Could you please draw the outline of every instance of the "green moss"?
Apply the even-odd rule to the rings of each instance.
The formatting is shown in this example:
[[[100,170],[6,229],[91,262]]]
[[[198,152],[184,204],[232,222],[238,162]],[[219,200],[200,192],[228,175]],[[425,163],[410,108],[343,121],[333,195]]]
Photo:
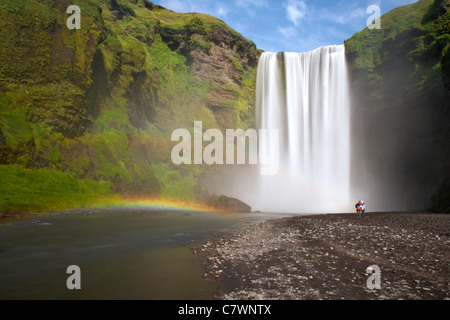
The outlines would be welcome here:
[[[391,188],[408,198],[420,189],[423,195],[435,188],[434,206],[440,210],[447,210],[448,196],[448,182],[442,183],[442,178],[448,171],[448,154],[449,128],[447,119],[448,111],[449,68],[445,58],[450,39],[449,32],[448,0],[420,0],[416,3],[398,8],[381,17],[381,30],[364,30],[346,41],[347,56],[349,63],[353,88],[352,97],[356,111],[354,120],[363,119],[368,122],[366,128],[381,126],[385,127],[384,137],[396,137],[395,144],[391,145],[367,130],[361,129],[367,145],[378,145],[378,152],[370,153],[370,148],[362,154],[367,154],[365,162],[369,171],[380,172],[380,181],[391,179],[396,186]],[[395,172],[391,171],[392,166],[403,169]],[[398,153],[402,155],[386,155]]]
[[[120,10],[118,11],[125,15],[127,14],[133,17],[136,17],[136,13],[135,12],[132,8],[126,1],[122,0],[114,0],[110,1],[115,3],[115,9],[116,9]]]
[[[373,73],[377,67],[394,57],[389,56],[391,48],[413,48],[406,55],[410,62],[416,64],[415,76],[422,79],[418,84],[417,89],[422,90],[430,84],[437,74],[446,72],[441,67],[441,60],[450,41],[449,28],[450,14],[442,12],[443,1],[421,0],[413,4],[397,8],[382,16],[382,30],[365,29],[361,32],[356,34],[346,42],[347,54],[352,62],[352,68],[364,69],[369,71],[369,77],[376,83],[382,80],[380,75]]]
[[[53,210],[67,208],[87,206],[111,196],[110,189],[110,184],[106,182],[98,182],[91,180],[77,180],[73,176],[49,169],[35,170],[24,169],[16,165],[10,166],[0,165],[0,211],[26,211],[30,210],[37,211]]]
[[[40,83],[46,83],[50,82],[59,83],[72,77],[81,86],[87,87],[89,83],[87,79],[90,66],[87,57],[94,52],[93,44],[95,44],[101,33],[101,21],[100,14],[96,7],[88,2],[80,0],[76,4],[80,6],[83,13],[83,23],[90,26],[77,31],[68,30],[65,26],[67,15],[58,3],[33,0],[20,0],[16,1],[4,0],[0,12],[0,36],[2,40],[0,44],[0,79],[15,80],[19,79],[23,82]],[[90,38],[94,41],[85,41]]]
[[[345,43],[347,52],[350,56],[355,55],[359,56],[356,62],[359,68],[372,70],[383,61],[384,57],[383,50],[383,44],[388,40],[396,41],[397,37],[404,32],[415,29],[422,30],[424,29],[422,22],[424,16],[428,11],[434,0],[422,0],[413,4],[397,8],[382,16],[382,28],[371,30],[367,28],[355,35]]]
[[[110,50],[117,52],[121,52],[122,50],[122,45],[120,41],[114,36],[110,34],[108,34],[104,44],[108,46]]]
[[[255,127],[255,111],[254,106],[256,91],[256,69],[250,68],[243,74],[242,81],[242,89],[238,97],[236,105],[236,122],[237,127],[246,128],[244,129]]]
[[[0,11],[0,36],[1,40],[0,45],[0,78],[9,78],[14,79],[44,77],[50,58],[50,35],[44,30],[48,27],[55,21],[55,17],[48,6],[42,3],[38,3],[34,1],[16,0],[6,0],[1,2]]]
[[[77,178],[82,178],[87,176],[90,166],[91,161],[89,157],[87,156],[74,156],[73,158],[67,159],[64,160],[64,164],[68,167],[67,171],[72,174]]]
[[[23,104],[22,96],[14,92],[8,92],[6,93],[0,93],[0,129],[5,137],[7,145],[13,152],[18,150],[20,146],[29,143],[33,138],[32,130],[28,121],[27,112],[27,108]]]
[[[198,31],[204,30],[213,26],[217,25],[228,29],[229,27],[222,21],[216,18],[206,14],[196,13],[178,13],[168,10],[161,9],[157,9],[152,11],[153,16],[159,20],[160,20],[163,27],[167,27],[176,30],[185,30],[191,27],[196,29]]]
[[[31,160],[28,154],[23,154],[17,158],[17,164],[18,164],[23,167],[29,167],[30,163],[31,165]]]
[[[196,48],[201,48],[205,50],[208,53],[212,46],[212,43],[208,41],[201,40],[195,39],[197,38],[193,38],[189,40],[189,41],[186,48],[189,51],[193,50]]]
[[[48,152],[48,156],[49,160],[53,162],[53,163],[57,165],[58,164],[60,159],[61,159],[61,155],[58,149],[53,147],[50,147],[50,151]]]
[[[124,161],[128,163],[130,161],[130,157],[127,151],[128,145],[128,140],[126,133],[110,130],[99,135],[82,137],[82,140],[86,145],[94,147],[95,152],[95,156],[92,160],[92,163],[97,179],[102,180],[113,181],[117,179],[123,180],[129,183],[132,181],[131,175],[125,166]]]
[[[0,197],[0,207],[14,210],[28,210],[82,205],[69,197],[60,197],[58,192],[64,190],[82,198],[85,191],[72,191],[87,185],[107,185],[112,191],[127,194],[159,194],[161,187],[159,180],[164,183],[162,194],[182,199],[194,199],[198,176],[203,172],[199,167],[176,167],[169,165],[171,148],[170,133],[178,127],[191,128],[195,120],[202,120],[205,129],[218,127],[213,113],[208,107],[209,94],[213,89],[211,83],[194,77],[187,60],[191,49],[199,48],[208,52],[219,35],[223,37],[239,50],[252,44],[220,20],[205,14],[179,14],[154,5],[150,11],[141,1],[109,0],[74,0],[73,4],[80,6],[82,13],[82,30],[68,30],[65,25],[67,17],[64,4],[53,0],[5,0],[0,2],[0,86],[7,88],[0,93],[0,136],[5,138],[6,147],[1,149],[4,162],[18,164],[2,168],[3,176],[18,183],[7,198]],[[241,72],[244,90],[232,89],[238,102],[229,101],[238,124],[240,115],[250,114],[252,94],[249,72],[236,57],[232,63]],[[160,37],[163,30],[180,32],[176,37],[186,46],[177,52]],[[48,198],[63,199],[52,203],[43,193],[31,196],[26,183],[39,191],[38,180],[46,178],[62,188],[43,184],[42,189],[48,191]],[[24,168],[47,168],[33,171]],[[19,189],[24,187],[22,200]],[[49,205],[39,205],[40,201]]]
[[[130,129],[131,125],[129,119],[128,114],[124,107],[119,107],[108,109],[102,112],[102,113],[95,121],[96,127],[101,131],[106,130],[112,128],[120,130],[121,129],[125,130]]]
[[[158,101],[159,103],[155,120],[157,126],[167,132],[170,132],[179,127],[191,127],[194,120],[203,120],[194,118],[198,114],[197,110],[205,105],[209,91],[211,87],[209,83],[200,81],[193,77],[186,63],[185,57],[171,51],[168,47],[162,40],[160,36],[157,36],[149,51],[152,60],[156,65],[159,71],[159,76],[160,84],[158,92]]]
[[[231,59],[232,62],[236,70],[242,73],[246,72],[245,71],[240,62],[238,59]]]
[[[161,194],[164,197],[180,200],[196,200],[195,190],[198,185],[197,180],[200,171],[198,167],[192,166],[172,167],[170,164],[164,163],[152,165],[155,174],[158,180],[162,182],[163,186]]]

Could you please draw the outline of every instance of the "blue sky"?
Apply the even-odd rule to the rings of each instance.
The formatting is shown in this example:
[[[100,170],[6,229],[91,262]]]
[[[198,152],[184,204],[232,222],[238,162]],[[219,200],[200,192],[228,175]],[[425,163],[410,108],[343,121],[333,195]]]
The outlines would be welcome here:
[[[383,14],[399,6],[417,2],[417,0],[337,0],[333,1],[325,0],[196,0],[152,0],[157,4],[177,12],[197,12],[210,14],[224,21],[231,27],[255,43],[259,48],[269,52],[303,52],[312,50],[325,45],[341,44],[355,33],[360,31],[366,27],[367,20],[371,15],[366,9],[373,4],[379,6]]]

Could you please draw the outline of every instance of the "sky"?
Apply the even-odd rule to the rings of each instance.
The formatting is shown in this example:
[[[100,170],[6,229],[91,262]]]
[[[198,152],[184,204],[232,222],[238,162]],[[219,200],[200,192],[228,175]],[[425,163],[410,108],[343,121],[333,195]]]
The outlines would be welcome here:
[[[354,34],[364,29],[373,12],[367,13],[368,6],[377,5],[380,9],[382,14],[400,6],[417,2],[416,0],[274,0],[151,0],[155,3],[177,12],[196,12],[209,14],[222,20],[245,37],[253,41],[259,49],[269,52],[304,52],[313,50],[321,46],[329,45],[342,44]]]

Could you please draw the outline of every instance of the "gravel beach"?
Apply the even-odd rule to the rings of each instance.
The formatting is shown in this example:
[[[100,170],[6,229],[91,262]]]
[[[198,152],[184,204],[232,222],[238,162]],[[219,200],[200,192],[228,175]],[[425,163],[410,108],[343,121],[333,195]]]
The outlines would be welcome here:
[[[389,300],[398,299],[413,300],[418,299],[435,300],[450,299],[450,215],[442,215],[423,213],[368,213],[363,219],[356,219],[356,214],[349,214],[302,216],[266,221],[204,244],[197,250],[204,254],[206,271],[205,278],[211,281],[217,281],[220,289],[217,298],[223,300],[355,300]],[[381,289],[368,289],[367,282],[370,276],[367,272],[367,268],[374,265],[378,266],[382,272],[379,277]]]

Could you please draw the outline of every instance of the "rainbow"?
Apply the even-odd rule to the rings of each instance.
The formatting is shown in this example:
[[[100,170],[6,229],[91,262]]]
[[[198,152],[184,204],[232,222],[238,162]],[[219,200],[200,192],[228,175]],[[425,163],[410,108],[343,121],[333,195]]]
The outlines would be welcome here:
[[[186,211],[207,212],[221,212],[221,210],[211,206],[202,203],[196,202],[178,200],[161,198],[120,198],[116,198],[110,199],[100,204],[96,205],[96,207],[104,209],[114,209],[118,208],[137,209],[144,209],[150,211],[169,211],[182,212]]]

